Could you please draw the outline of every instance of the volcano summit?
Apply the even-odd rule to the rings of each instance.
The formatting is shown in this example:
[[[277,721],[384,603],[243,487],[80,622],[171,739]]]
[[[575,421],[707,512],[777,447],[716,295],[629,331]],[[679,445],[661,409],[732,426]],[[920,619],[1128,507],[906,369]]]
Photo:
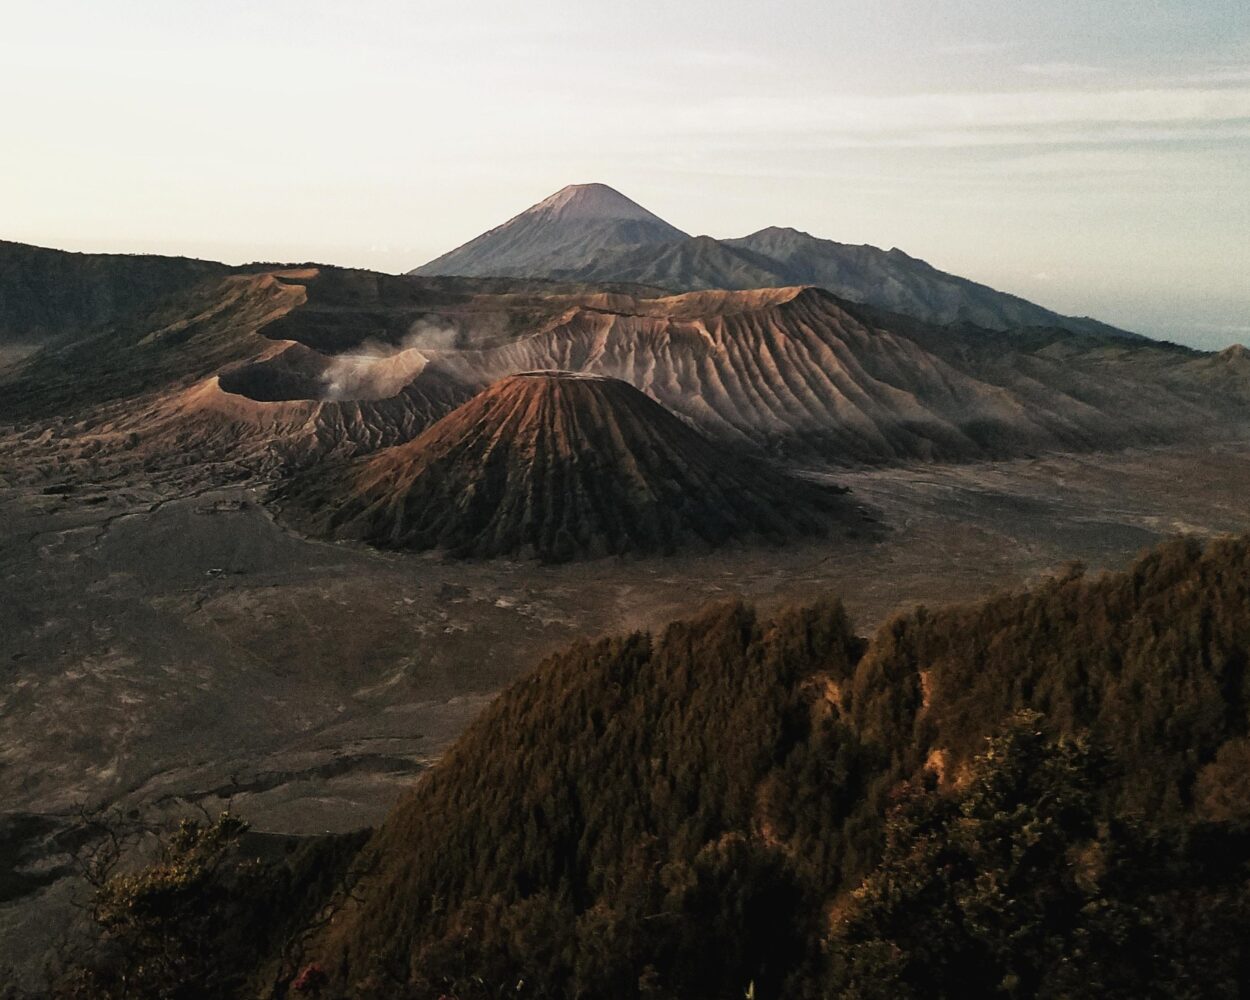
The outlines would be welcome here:
[[[404,445],[385,450],[336,474],[312,474],[296,479],[287,496],[289,516],[317,533],[365,540],[383,546],[418,549],[440,548],[461,556],[534,556],[547,561],[630,553],[670,552],[685,546],[715,546],[733,539],[777,541],[796,536],[824,534],[834,522],[857,519],[849,503],[833,490],[789,477],[712,443],[643,393],[619,379],[562,370],[519,373],[502,379]]]
[[[600,254],[689,238],[686,234],[607,185],[595,183],[568,186],[499,226],[411,272],[420,275],[497,276],[542,276],[568,266],[568,262],[592,260]]]

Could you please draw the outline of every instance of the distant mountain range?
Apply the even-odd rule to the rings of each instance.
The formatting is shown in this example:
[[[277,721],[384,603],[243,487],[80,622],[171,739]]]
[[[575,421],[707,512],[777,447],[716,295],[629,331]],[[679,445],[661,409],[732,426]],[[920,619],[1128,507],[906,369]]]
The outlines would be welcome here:
[[[686,234],[605,184],[570,185],[496,228],[410,272],[422,276],[538,277],[589,282],[630,282],[679,292],[712,289],[738,290],[805,285],[821,287],[847,300],[886,309],[938,325],[964,324],[997,331],[1035,327],[1060,328],[1075,332],[1132,337],[1138,336],[1087,317],[1068,317],[1015,296],[940,270],[899,250],[838,243],[789,228],[771,227],[738,239],[721,240]]]

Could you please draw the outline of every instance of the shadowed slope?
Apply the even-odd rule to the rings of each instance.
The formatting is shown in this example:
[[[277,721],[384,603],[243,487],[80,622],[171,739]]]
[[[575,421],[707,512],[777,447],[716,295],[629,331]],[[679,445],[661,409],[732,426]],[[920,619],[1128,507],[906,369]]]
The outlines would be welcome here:
[[[1058,327],[1076,332],[1139,338],[1138,336],[1086,317],[1067,317],[1019,297],[939,269],[896,248],[886,251],[872,245],[852,245],[819,238],[792,228],[771,227],[745,237],[724,241],[729,248],[769,261],[781,284],[812,284],[850,300],[901,313],[933,324],[970,323],[985,329],[1002,330],[1038,326]]]
[[[636,389],[619,380],[564,372],[529,372],[505,378],[406,444],[383,452],[337,475],[307,475],[294,482],[288,495],[290,515],[311,530],[396,547],[445,549],[462,556],[522,555],[552,560],[633,552],[669,552],[689,543],[716,545],[737,538],[776,540],[826,531],[826,511],[853,517],[849,505],[832,491],[755,466],[707,440]]]
[[[0,347],[12,344],[37,346],[99,330],[148,312],[167,296],[188,290],[203,280],[223,277],[231,270],[224,265],[195,259],[142,255],[71,253],[0,240]]]
[[[806,285],[817,287],[850,301],[887,310],[941,326],[960,323],[1000,331],[1042,326],[1082,333],[1146,339],[1086,317],[1067,317],[1021,298],[938,269],[895,248],[888,251],[869,245],[849,245],[814,237],[798,230],[773,227],[739,239],[717,240],[704,236],[667,243],[604,251],[589,260],[550,273],[551,277],[591,282],[607,280],[642,283],[680,292],[716,288],[735,290]]]
[[[630,249],[602,252],[583,265],[556,272],[553,276],[571,280],[595,281],[607,274],[627,275],[621,280],[679,291],[714,289],[747,289],[775,287],[799,284],[788,280],[772,261],[745,248],[740,249],[707,236],[700,236],[663,244],[650,244]]]

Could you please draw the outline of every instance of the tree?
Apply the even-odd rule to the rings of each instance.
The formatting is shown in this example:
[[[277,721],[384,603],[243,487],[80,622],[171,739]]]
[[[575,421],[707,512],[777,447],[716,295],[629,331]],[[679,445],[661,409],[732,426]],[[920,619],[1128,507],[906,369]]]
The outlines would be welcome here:
[[[1248,928],[1244,849],[1224,852],[1236,860],[1229,870],[1205,872],[1185,830],[1150,830],[1137,822],[1100,819],[1097,790],[1108,777],[1109,761],[1085,737],[1048,736],[1037,713],[1019,713],[973,762],[968,782],[954,794],[940,792],[933,783],[904,788],[887,821],[885,855],[871,875],[836,908],[830,942],[831,993],[848,999],[907,998],[1051,997],[1055,998],[1238,997],[1247,986],[1244,937]],[[1206,856],[1215,840],[1197,853]]]

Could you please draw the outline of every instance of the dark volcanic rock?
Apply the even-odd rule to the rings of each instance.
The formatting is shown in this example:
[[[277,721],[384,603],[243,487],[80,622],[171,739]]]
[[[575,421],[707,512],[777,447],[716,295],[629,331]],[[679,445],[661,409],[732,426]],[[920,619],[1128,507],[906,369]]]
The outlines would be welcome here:
[[[288,516],[317,533],[362,539],[378,545],[418,549],[442,548],[462,557],[511,555],[556,560],[638,552],[669,552],[686,545],[717,545],[736,538],[777,541],[799,535],[824,533],[835,520],[852,520],[851,506],[836,491],[790,478],[711,442],[623,380],[546,370],[505,377],[406,444],[385,451],[334,474],[311,473],[295,481],[286,496]]]

